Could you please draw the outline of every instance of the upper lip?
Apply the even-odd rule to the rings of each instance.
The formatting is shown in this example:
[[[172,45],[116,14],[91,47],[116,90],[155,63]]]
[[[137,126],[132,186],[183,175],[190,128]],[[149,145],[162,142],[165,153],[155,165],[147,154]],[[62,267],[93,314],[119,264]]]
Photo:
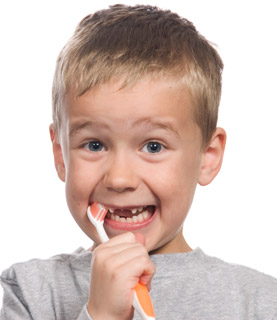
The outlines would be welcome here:
[[[99,203],[107,209],[115,209],[113,210],[117,209],[124,210],[129,210],[151,206],[156,206],[152,204],[142,204],[126,206],[119,206],[111,204],[108,204],[102,203],[101,202]]]

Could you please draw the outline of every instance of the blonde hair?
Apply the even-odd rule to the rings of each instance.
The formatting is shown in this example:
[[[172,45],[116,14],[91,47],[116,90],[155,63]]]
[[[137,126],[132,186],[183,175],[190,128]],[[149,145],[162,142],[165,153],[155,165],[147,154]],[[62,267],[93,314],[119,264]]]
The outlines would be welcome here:
[[[84,18],[77,27],[74,34],[62,50],[58,58],[54,77],[52,94],[53,110],[53,122],[57,131],[60,127],[62,111],[62,102],[64,95],[72,88],[77,98],[89,90],[112,79],[121,79],[123,86],[133,85],[144,76],[149,74],[158,77],[170,77],[184,82],[190,93],[194,106],[194,120],[201,130],[204,145],[210,141],[212,135],[216,128],[221,91],[221,75],[223,68],[222,60],[211,44],[199,33],[191,22],[167,10],[163,10],[150,6],[138,6],[114,5],[107,9],[99,11]]]

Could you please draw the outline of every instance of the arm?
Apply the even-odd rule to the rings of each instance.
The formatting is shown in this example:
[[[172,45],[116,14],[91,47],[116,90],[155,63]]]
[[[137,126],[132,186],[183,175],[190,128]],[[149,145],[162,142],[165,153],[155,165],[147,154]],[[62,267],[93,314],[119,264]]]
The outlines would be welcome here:
[[[33,319],[25,303],[19,287],[15,281],[11,281],[2,277],[1,276],[1,281],[4,291],[3,302],[3,306],[0,313],[0,320],[29,320]],[[87,310],[87,306],[84,306],[77,320],[94,320],[90,316]]]
[[[46,305],[46,300],[41,299],[36,300],[35,297],[42,297],[42,296],[37,287],[33,287],[29,288],[28,293],[20,286],[20,280],[18,280],[18,276],[12,267],[9,269],[5,270],[0,278],[3,289],[3,302],[2,307],[0,313],[0,320],[26,320],[43,319],[45,315],[48,319],[59,318],[59,315],[54,312],[53,306],[49,305],[51,309],[49,314],[45,314],[45,308],[42,307]],[[88,313],[86,304],[84,305],[78,317],[73,319],[80,320],[93,320]],[[29,306],[28,300],[33,296],[34,299],[32,301],[33,307]],[[35,304],[37,307],[35,313],[32,311]],[[30,298],[26,298],[27,295]]]
[[[10,279],[5,277],[5,272],[1,277],[1,283],[3,287],[4,292],[3,297],[3,305],[1,310],[0,319],[3,320],[31,320],[32,318],[25,301],[22,293],[16,279]]]

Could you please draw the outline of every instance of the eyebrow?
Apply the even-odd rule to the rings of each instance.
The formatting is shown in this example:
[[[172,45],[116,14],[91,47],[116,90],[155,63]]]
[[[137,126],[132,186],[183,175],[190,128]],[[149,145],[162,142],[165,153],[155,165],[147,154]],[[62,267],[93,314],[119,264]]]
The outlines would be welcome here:
[[[149,127],[149,128],[153,128],[162,129],[174,134],[175,136],[179,138],[180,136],[178,132],[175,127],[174,127],[170,121],[159,121],[161,120],[156,121],[148,118],[143,118],[134,122],[133,126],[132,127],[136,126],[145,125]],[[70,137],[74,136],[76,134],[80,131],[87,128],[88,127],[92,127],[109,129],[109,126],[105,123],[91,120],[89,121],[76,121],[72,126],[69,133]]]
[[[78,133],[80,131],[87,128],[88,127],[94,127],[98,128],[103,127],[108,128],[108,126],[104,123],[99,123],[95,121],[91,120],[89,121],[77,121],[74,123],[72,125],[70,129],[69,136],[71,137]]]
[[[135,125],[145,124],[146,125],[153,128],[163,129],[170,132],[171,134],[172,132],[175,136],[180,137],[179,133],[170,121],[159,120],[157,121],[147,118],[143,118],[136,121],[134,124]]]

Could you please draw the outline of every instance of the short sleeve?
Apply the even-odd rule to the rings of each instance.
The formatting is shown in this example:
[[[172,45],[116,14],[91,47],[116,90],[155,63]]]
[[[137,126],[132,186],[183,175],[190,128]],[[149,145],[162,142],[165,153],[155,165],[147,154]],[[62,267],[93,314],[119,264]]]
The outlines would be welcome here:
[[[7,278],[7,273],[6,275],[4,271],[0,279],[4,291],[3,298],[3,303],[0,315],[0,320],[32,320],[33,318],[24,299],[23,295],[18,284],[16,280],[14,279]],[[94,320],[90,316],[87,309],[86,304],[82,309],[77,319],[75,320]]]
[[[17,282],[15,278],[6,271],[4,271],[0,278],[3,289],[3,303],[0,315],[0,320],[31,320],[32,318],[28,309],[28,307],[24,299],[23,295]]]

